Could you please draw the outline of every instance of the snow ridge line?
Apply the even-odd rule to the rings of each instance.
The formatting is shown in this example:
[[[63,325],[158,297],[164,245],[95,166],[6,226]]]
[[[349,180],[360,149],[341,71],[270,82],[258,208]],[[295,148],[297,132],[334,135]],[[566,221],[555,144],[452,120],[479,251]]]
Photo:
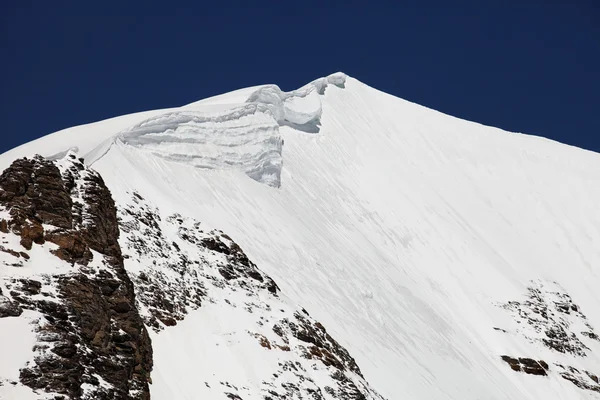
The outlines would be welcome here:
[[[279,126],[286,125],[305,132],[318,133],[322,111],[320,96],[330,84],[343,88],[347,76],[341,72],[316,80],[295,91],[285,92],[275,85],[266,85],[259,88],[249,96],[245,103],[229,105],[228,109],[215,111],[209,107],[205,109],[173,111],[147,119],[121,132],[109,141],[102,144],[87,155],[88,163],[93,163],[104,156],[113,144],[133,147],[170,161],[188,164],[198,168],[211,169],[234,169],[242,171],[255,180],[273,187],[279,187],[281,170],[283,162],[282,153],[283,142],[279,130]]]

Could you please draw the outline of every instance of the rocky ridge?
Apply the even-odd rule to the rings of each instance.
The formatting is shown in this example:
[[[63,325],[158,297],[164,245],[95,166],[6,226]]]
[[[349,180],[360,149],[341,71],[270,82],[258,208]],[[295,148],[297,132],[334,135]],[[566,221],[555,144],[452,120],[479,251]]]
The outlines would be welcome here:
[[[149,382],[152,365],[152,350],[148,334],[135,305],[135,293],[124,267],[118,240],[119,233],[114,202],[101,176],[85,167],[81,159],[71,152],[63,159],[54,163],[40,157],[16,160],[0,177],[0,204],[2,211],[0,240],[5,257],[1,258],[2,268],[7,269],[0,277],[0,317],[17,317],[26,310],[39,316],[31,322],[36,338],[31,360],[20,371],[19,381],[10,384],[28,386],[41,398],[100,399],[149,399]]]
[[[165,216],[138,193],[131,193],[131,201],[118,209],[122,233],[121,245],[126,255],[125,265],[136,287],[136,296],[140,311],[147,325],[158,335],[182,321],[191,311],[200,312],[210,306],[218,306],[220,313],[228,312],[237,320],[250,320],[229,334],[243,340],[250,337],[261,350],[272,354],[261,363],[261,395],[264,400],[286,399],[383,399],[367,383],[355,361],[346,349],[329,334],[323,325],[316,321],[303,309],[295,309],[280,299],[280,290],[276,283],[256,266],[229,236],[218,230],[205,228],[201,222],[177,214]],[[211,381],[206,377],[207,387],[220,387],[223,394],[236,399],[246,399],[247,389],[235,382]]]
[[[581,309],[557,282],[532,282],[527,289],[526,299],[522,301],[510,301],[500,306],[510,314],[517,323],[517,328],[512,330],[500,328],[494,328],[500,332],[522,338],[531,343],[537,343],[554,352],[559,353],[566,359],[573,359],[586,357],[594,344],[600,344],[600,338],[597,334]],[[600,393],[600,383],[597,375],[590,371],[581,369],[559,362],[550,364],[543,360],[537,360],[526,357],[517,357],[505,355],[501,357],[514,371],[535,375],[545,376],[553,369],[559,376],[580,388]]]

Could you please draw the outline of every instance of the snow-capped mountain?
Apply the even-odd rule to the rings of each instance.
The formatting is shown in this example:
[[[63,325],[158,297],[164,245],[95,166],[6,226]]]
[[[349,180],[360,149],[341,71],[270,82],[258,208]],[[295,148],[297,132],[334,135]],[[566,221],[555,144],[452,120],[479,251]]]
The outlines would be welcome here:
[[[339,72],[288,93],[271,84],[247,88],[180,107],[132,114],[57,132],[0,155],[0,287],[0,398],[5,399],[361,399],[600,399],[600,155],[533,136],[507,132],[454,118],[381,92]]]

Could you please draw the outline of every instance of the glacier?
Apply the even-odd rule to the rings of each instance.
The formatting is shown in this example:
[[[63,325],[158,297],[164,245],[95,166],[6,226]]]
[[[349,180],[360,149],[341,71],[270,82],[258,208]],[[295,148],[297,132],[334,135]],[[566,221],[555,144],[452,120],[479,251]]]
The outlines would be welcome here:
[[[103,177],[118,206],[131,204],[133,193],[139,193],[165,216],[178,214],[227,233],[280,288],[284,311],[305,308],[356,360],[366,381],[385,399],[599,399],[592,376],[600,375],[600,279],[600,155],[539,137],[505,131],[452,117],[376,90],[346,74],[336,73],[288,93],[271,84],[249,88],[175,108],[127,115],[54,133],[0,155],[0,167],[7,168],[15,158],[40,154],[57,160],[74,151]],[[276,355],[247,338],[247,316],[218,302],[192,311],[181,323],[150,333],[154,346],[154,368],[150,388],[153,399],[227,398],[212,382],[227,381],[231,386],[250,388],[239,396],[245,400],[260,398],[261,368],[276,364]],[[0,318],[0,343],[19,343],[18,349],[29,347],[32,341],[23,324]],[[15,354],[1,364],[0,379],[14,379],[29,354]],[[525,373],[519,359],[543,360],[548,367],[543,376]],[[124,261],[129,274],[138,276],[144,266],[134,258]],[[552,338],[564,334],[575,350]],[[0,276],[10,276],[12,269],[0,264]],[[9,396],[10,385],[2,385],[0,395]],[[572,382],[587,382],[592,390]]]

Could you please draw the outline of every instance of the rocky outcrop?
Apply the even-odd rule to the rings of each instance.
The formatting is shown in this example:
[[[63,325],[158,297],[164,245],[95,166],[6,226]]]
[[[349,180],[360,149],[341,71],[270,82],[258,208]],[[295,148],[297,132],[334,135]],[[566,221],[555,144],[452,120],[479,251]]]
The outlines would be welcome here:
[[[165,216],[139,193],[131,193],[131,200],[118,209],[122,233],[121,246],[125,254],[125,264],[135,285],[138,305],[147,324],[158,335],[178,324],[192,312],[202,313],[202,308],[208,305],[214,313],[225,314],[233,322],[227,333],[227,340],[237,343],[247,341],[249,336],[259,351],[270,352],[259,359],[260,387],[263,399],[344,399],[379,400],[384,399],[370,387],[350,353],[328,333],[324,326],[311,317],[305,310],[292,308],[280,298],[280,289],[273,279],[258,268],[231,237],[218,230],[209,228],[199,221],[177,214]],[[215,397],[223,395],[233,399],[249,397],[242,384],[219,379],[218,364],[209,376],[204,376],[206,387],[216,390]],[[208,347],[218,347],[219,343],[205,342]]]
[[[0,318],[9,317],[17,317],[21,315],[23,311],[18,302],[9,300],[7,297],[2,295],[2,291],[0,288]]]
[[[526,298],[521,301],[510,301],[500,306],[512,315],[517,324],[518,328],[512,330],[498,327],[493,328],[500,332],[522,338],[529,342],[541,344],[554,352],[559,353],[565,358],[570,358],[574,359],[587,356],[594,341],[599,341],[598,337],[583,311],[572,299],[570,295],[555,282],[534,282],[527,288]],[[588,371],[582,371],[570,365],[564,365],[560,363],[553,363],[552,368],[564,379],[585,390],[600,391],[600,386],[596,375]],[[523,357],[513,357],[505,355],[500,357],[515,371],[535,375],[546,376],[551,368],[546,361]]]
[[[350,355],[347,350],[328,334],[323,325],[318,322],[311,321],[307,312],[304,309],[302,313],[298,312],[294,313],[294,320],[284,319],[278,324],[274,325],[273,331],[287,343],[289,342],[286,338],[286,333],[290,334],[297,339],[306,344],[306,350],[303,355],[309,359],[318,359],[326,365],[334,367],[340,371],[351,371],[362,377],[362,374],[354,359]]]
[[[148,383],[152,366],[152,350],[148,334],[136,307],[134,287],[125,270],[118,241],[119,233],[115,204],[108,189],[98,174],[90,170],[72,153],[64,159],[53,163],[40,157],[16,160],[0,177],[0,204],[10,215],[0,225],[4,234],[17,236],[25,251],[49,243],[48,250],[68,264],[66,269],[59,271],[45,270],[43,265],[32,265],[39,273],[33,279],[30,272],[28,279],[18,278],[19,272],[15,271],[14,277],[2,283],[9,295],[0,298],[0,317],[14,315],[25,309],[39,312],[42,317],[35,328],[37,335],[34,359],[21,372],[21,382],[32,389],[64,396],[74,399],[149,399]]]
[[[558,352],[575,356],[584,357],[590,349],[585,342],[591,339],[596,341],[597,336],[580,307],[572,301],[571,296],[555,283],[549,283],[544,284],[540,282],[530,285],[525,301],[511,301],[501,306],[514,316],[515,320],[519,321],[520,327],[516,333],[534,342],[539,342],[548,348]],[[581,328],[576,330],[576,326]]]
[[[581,370],[571,366],[565,366],[561,364],[556,364],[559,370],[559,373],[562,378],[572,383],[581,389],[588,390],[600,393],[600,381],[599,377],[591,372],[585,370]]]
[[[529,358],[519,357],[521,358],[516,358],[505,355],[501,357],[506,363],[508,363],[513,370],[519,372],[523,372],[527,374],[536,375],[546,376],[549,368],[548,364],[542,360],[536,360]]]

